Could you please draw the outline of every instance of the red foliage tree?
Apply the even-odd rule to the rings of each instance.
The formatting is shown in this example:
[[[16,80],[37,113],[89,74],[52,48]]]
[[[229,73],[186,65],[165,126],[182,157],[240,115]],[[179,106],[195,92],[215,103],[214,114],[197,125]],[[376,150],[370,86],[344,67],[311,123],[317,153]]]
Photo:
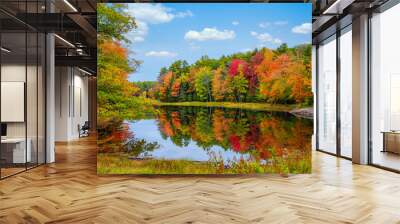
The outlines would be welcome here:
[[[248,63],[246,61],[239,59],[233,59],[231,63],[229,68],[229,72],[230,76],[234,77],[235,76],[241,71],[246,76],[247,73],[248,75]]]

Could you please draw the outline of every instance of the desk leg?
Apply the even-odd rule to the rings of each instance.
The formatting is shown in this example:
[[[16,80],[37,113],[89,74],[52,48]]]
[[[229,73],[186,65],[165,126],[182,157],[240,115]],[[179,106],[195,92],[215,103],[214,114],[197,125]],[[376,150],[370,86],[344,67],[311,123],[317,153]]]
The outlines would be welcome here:
[[[383,150],[380,152],[386,152],[386,138],[387,138],[385,133],[381,133],[383,134]]]

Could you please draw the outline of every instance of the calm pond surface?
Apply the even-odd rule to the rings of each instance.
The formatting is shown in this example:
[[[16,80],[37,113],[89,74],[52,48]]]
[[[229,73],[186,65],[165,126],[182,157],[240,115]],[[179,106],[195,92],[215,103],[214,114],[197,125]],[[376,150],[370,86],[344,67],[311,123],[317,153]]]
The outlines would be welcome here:
[[[115,161],[105,157],[99,164],[104,166],[103,172],[108,173],[203,173],[269,173],[273,172],[284,173],[304,173],[311,172],[311,139],[313,128],[312,120],[297,117],[285,112],[273,112],[207,107],[183,107],[169,106],[157,108],[157,115],[143,119],[123,122],[117,128],[100,138],[100,140],[115,136],[111,140],[100,146],[107,155],[115,156],[117,151],[119,156],[127,160],[123,162],[121,158]],[[127,166],[133,166],[131,170]],[[207,168],[201,167],[205,164]],[[172,160],[175,164],[170,164]]]

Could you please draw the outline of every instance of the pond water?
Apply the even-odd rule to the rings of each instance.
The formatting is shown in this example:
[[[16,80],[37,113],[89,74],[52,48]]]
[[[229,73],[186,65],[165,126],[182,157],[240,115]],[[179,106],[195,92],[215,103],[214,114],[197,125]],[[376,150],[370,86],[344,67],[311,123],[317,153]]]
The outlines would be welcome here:
[[[222,159],[226,162],[242,157],[248,160],[248,155],[239,153],[232,150],[226,150],[222,147],[216,144],[211,146],[204,146],[199,145],[196,141],[192,140],[188,140],[183,144],[175,144],[171,137],[165,137],[159,130],[159,124],[160,126],[159,120],[153,119],[151,120],[144,120],[134,123],[130,123],[130,128],[134,133],[138,133],[135,136],[140,139],[145,139],[151,142],[156,142],[159,144],[159,148],[146,155],[153,158],[164,159],[183,159],[195,161],[209,161],[211,152],[215,155],[221,155]],[[139,157],[145,157],[142,153]]]
[[[123,122],[115,135],[123,144],[110,143],[104,147],[115,145],[126,148],[121,150],[122,154],[142,167],[142,172],[154,173],[148,170],[149,166],[144,168],[144,161],[187,161],[210,164],[214,163],[223,164],[223,169],[237,168],[239,163],[246,167],[249,162],[261,166],[263,171],[269,170],[264,166],[279,167],[279,172],[302,173],[311,171],[311,140],[313,124],[312,120],[297,117],[285,112],[273,112],[207,107],[183,107],[169,106],[157,108],[157,115],[143,119]],[[183,167],[181,172],[189,172]],[[235,173],[240,171],[231,171]],[[116,152],[111,150],[107,151]]]

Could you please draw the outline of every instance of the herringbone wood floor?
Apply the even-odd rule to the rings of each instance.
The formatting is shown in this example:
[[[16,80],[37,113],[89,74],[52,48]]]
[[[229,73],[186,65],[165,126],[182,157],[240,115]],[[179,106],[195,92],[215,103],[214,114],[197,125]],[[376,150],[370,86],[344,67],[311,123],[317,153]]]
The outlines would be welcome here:
[[[353,165],[349,161],[316,152],[313,155],[313,174],[284,177],[273,175],[250,177],[225,177],[221,178],[209,177],[159,177],[155,178],[119,176],[115,177],[97,177],[96,172],[96,155],[95,140],[87,139],[82,141],[57,145],[57,163],[40,167],[10,178],[0,181],[0,223],[173,223],[381,223],[400,223],[400,175],[381,170],[373,167]]]

